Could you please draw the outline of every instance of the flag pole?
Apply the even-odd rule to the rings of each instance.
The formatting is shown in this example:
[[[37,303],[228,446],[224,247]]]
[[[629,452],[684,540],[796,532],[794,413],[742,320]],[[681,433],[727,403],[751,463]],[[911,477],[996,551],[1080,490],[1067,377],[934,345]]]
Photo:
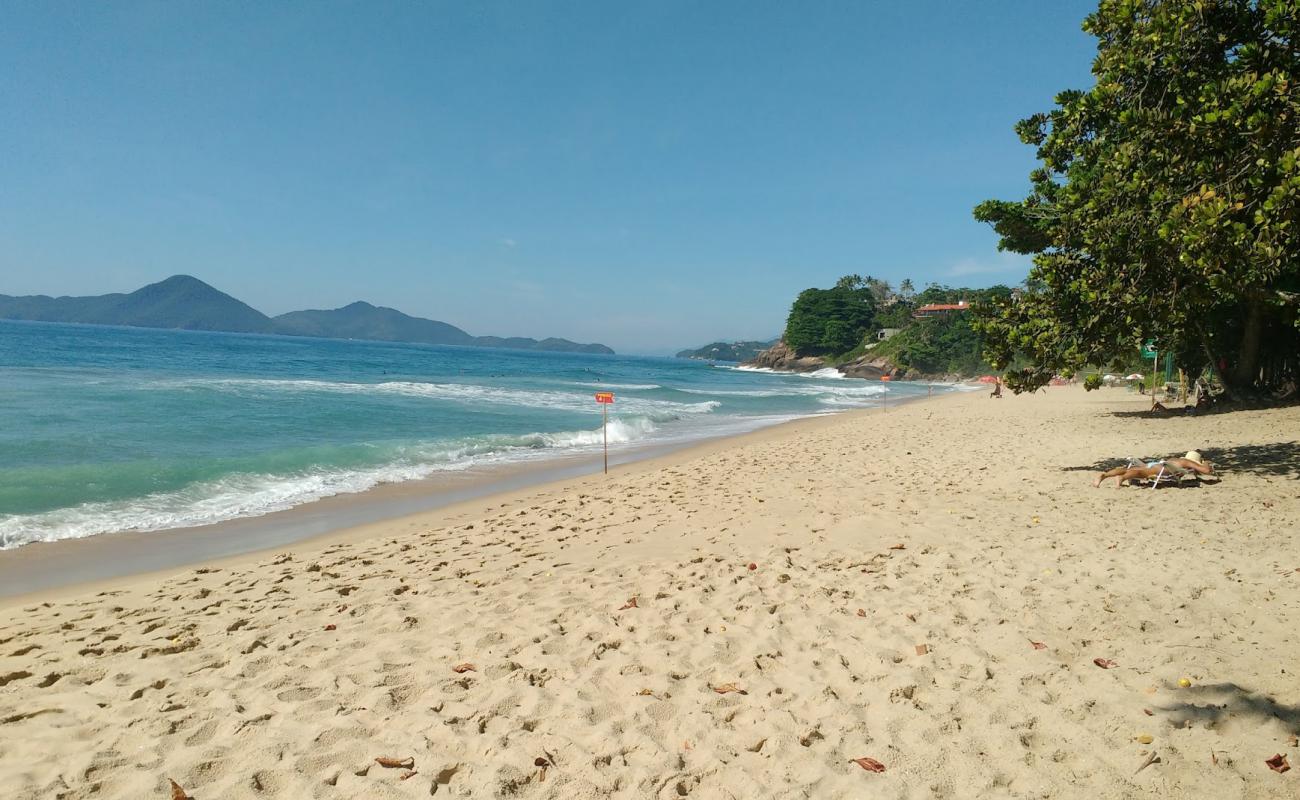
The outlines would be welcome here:
[[[602,426],[604,449],[604,474],[608,474],[608,449],[607,426],[607,412],[608,404],[602,404]]]

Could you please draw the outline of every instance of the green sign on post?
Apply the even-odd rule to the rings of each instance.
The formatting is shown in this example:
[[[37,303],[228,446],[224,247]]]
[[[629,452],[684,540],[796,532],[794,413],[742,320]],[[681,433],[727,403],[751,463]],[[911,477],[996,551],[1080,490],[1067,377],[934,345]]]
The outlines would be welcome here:
[[[1141,355],[1144,358],[1155,358],[1157,354],[1155,347],[1155,340],[1148,340],[1142,344]]]

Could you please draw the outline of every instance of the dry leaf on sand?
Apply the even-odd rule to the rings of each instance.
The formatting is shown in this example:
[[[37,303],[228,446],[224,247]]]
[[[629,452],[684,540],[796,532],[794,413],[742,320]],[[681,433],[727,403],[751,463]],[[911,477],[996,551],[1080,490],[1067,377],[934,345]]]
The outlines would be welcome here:
[[[374,759],[376,763],[385,768],[401,768],[409,770],[414,768],[414,757],[401,758],[385,757],[378,757]]]
[[[1287,756],[1283,754],[1276,754],[1271,758],[1267,759],[1264,763],[1272,770],[1279,773],[1286,773],[1290,768],[1288,761]]]
[[[1042,650],[1047,648],[1047,645],[1045,643],[1029,640],[1030,643],[1033,649],[1038,650]]]
[[[930,650],[927,644],[917,644],[915,648],[916,655],[920,656],[928,654]]]
[[[887,769],[881,762],[869,757],[863,757],[851,760],[851,763],[856,763],[865,770],[875,773],[882,773]]]
[[[901,543],[890,546],[889,550],[902,550],[906,549],[906,545],[904,543]]]
[[[1152,764],[1160,761],[1160,760],[1155,751],[1152,751],[1137,769],[1134,774],[1136,774]]]
[[[400,775],[399,779],[404,781],[418,774],[418,771],[413,770],[409,770]]]
[[[469,662],[463,662],[452,667],[454,672],[460,674],[471,671],[476,671],[475,665]]]
[[[328,624],[324,626],[324,630],[327,631],[331,631],[336,630],[336,625],[332,624]]]
[[[635,596],[628,599],[625,604],[617,610],[624,610],[628,609],[639,608],[637,600]]]
[[[171,800],[193,800],[178,783],[169,779],[170,789],[170,796]]]
[[[739,687],[736,683],[726,683],[711,687],[713,691],[719,694],[738,693],[744,695],[748,693]]]
[[[859,608],[856,613],[858,617],[866,617],[867,615],[864,609],[860,608]]]
[[[1117,662],[1106,658],[1097,658],[1092,662],[1097,666],[1104,669],[1109,669],[1118,666]]]

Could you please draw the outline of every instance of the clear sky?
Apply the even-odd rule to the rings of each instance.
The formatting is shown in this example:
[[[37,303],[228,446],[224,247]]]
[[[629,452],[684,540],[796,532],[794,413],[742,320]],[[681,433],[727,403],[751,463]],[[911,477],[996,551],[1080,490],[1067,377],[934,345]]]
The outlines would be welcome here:
[[[795,293],[851,272],[923,284],[981,285],[1022,280],[1028,262],[996,252],[993,232],[971,219],[970,208],[985,197],[1023,197],[1033,156],[1011,131],[1015,120],[1046,108],[1060,89],[1089,87],[1093,42],[1078,26],[1095,4],[1073,0],[777,2],[178,2],[38,2],[6,2],[0,29],[0,294],[91,294],[129,290],[176,273],[192,274],[270,314],[364,300],[453,323],[475,334],[549,336],[603,342],[622,352],[661,353],[712,341],[778,334]]]

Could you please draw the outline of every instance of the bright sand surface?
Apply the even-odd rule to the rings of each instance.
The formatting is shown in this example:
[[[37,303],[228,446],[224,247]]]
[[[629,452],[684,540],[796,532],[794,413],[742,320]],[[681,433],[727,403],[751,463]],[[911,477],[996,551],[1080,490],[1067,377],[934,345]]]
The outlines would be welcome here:
[[[199,568],[120,580],[111,590],[66,589],[43,601],[9,601],[0,622],[0,797],[163,798],[173,778],[197,800],[241,798],[529,797],[533,798],[1184,797],[1294,797],[1300,794],[1300,766],[1280,775],[1263,763],[1278,752],[1300,763],[1294,737],[1300,729],[1300,408],[1154,420],[1133,414],[1148,401],[1113,390],[1064,389],[994,401],[981,393],[800,422],[582,478],[479,500]],[[1092,488],[1095,471],[1128,456],[1174,456],[1194,447],[1221,467],[1222,482],[1159,490]],[[413,758],[413,770],[380,767],[378,757]],[[879,774],[850,761],[864,756],[884,764]]]

